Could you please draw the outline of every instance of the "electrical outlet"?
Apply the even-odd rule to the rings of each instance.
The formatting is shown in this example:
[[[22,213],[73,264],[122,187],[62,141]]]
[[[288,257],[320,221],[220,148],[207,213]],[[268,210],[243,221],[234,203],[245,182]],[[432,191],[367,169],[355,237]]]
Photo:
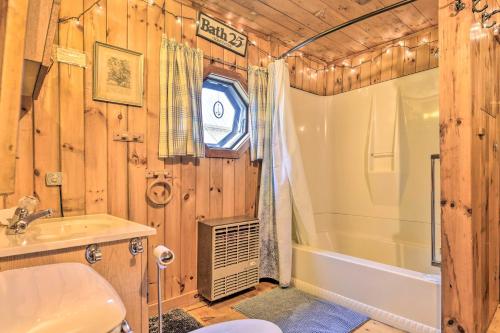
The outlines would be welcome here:
[[[45,180],[46,182],[46,186],[61,186],[62,184],[62,173],[60,172],[49,172],[47,173],[46,174]]]

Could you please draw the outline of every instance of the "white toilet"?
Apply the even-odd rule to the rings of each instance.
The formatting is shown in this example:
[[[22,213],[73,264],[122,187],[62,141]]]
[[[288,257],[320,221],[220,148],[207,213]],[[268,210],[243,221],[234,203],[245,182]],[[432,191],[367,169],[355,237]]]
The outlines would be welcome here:
[[[17,333],[33,332],[40,333],[68,332],[77,333],[125,333],[131,331],[125,320],[126,310],[119,296],[114,289],[106,280],[90,267],[77,263],[64,263],[30,267],[0,272],[0,320],[2,332]],[[276,325],[262,320],[248,319],[228,322],[206,327],[193,331],[199,333],[283,333]]]
[[[17,333],[34,332],[39,333],[70,332],[74,333],[103,332],[110,332],[114,333],[127,332],[125,318],[126,310],[120,298],[114,289],[107,281],[91,268],[82,264],[74,263],[65,263],[30,267],[0,272],[0,320],[2,332]]]
[[[282,333],[281,329],[273,323],[262,320],[252,319],[245,319],[241,320],[238,320],[226,322],[205,327],[195,330],[190,333]]]

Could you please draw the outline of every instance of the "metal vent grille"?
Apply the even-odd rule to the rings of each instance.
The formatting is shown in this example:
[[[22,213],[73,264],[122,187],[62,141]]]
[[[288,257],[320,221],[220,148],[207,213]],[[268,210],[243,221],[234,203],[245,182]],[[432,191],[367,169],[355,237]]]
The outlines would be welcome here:
[[[259,267],[258,263],[259,255],[259,225],[258,221],[251,221],[234,225],[214,227],[213,271],[214,277],[212,287],[212,300],[220,298],[251,287],[257,285],[259,281]]]
[[[253,223],[247,223],[225,227],[219,227],[215,229],[214,269],[218,269],[239,263],[245,262],[251,260],[259,259],[259,225],[258,221]]]
[[[216,299],[235,293],[256,285],[259,281],[259,271],[258,266],[254,268],[248,270],[233,274],[215,280],[213,288],[213,298]]]

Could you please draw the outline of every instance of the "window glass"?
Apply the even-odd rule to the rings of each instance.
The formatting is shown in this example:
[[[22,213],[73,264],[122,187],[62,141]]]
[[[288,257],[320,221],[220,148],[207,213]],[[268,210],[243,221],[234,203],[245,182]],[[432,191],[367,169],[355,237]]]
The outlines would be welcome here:
[[[205,142],[209,147],[230,149],[234,148],[247,133],[247,117],[248,99],[245,92],[238,81],[215,75],[209,75],[204,81],[202,93],[202,102],[204,133],[204,138]]]

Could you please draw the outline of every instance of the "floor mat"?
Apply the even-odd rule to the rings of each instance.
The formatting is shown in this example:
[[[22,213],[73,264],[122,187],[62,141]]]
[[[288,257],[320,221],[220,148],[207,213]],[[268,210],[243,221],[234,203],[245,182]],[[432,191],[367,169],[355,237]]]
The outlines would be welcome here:
[[[162,315],[162,329],[163,333],[188,333],[203,326],[194,318],[182,309],[174,309]],[[158,327],[158,319],[157,315],[149,318],[149,333],[160,333]]]
[[[246,316],[250,318],[261,319],[273,322],[283,330],[283,333],[346,333],[351,332],[367,321],[369,317],[353,311],[339,305],[318,299],[295,288],[275,288],[273,290],[244,301],[236,305],[234,309]]]

